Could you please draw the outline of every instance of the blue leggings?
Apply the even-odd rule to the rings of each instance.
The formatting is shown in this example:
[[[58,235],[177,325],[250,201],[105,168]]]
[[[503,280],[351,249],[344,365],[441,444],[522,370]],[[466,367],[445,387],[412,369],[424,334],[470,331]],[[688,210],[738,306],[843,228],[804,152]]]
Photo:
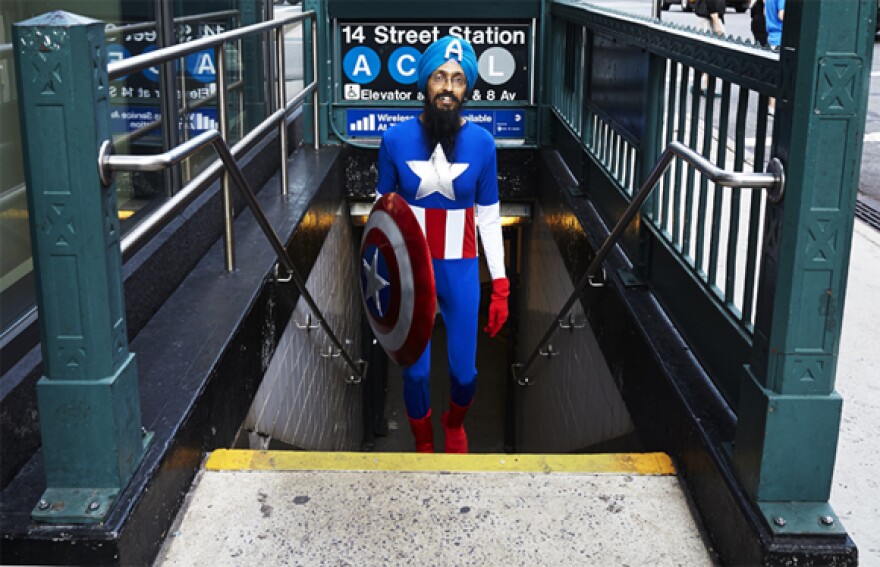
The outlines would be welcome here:
[[[452,260],[432,260],[438,303],[447,331],[447,348],[450,379],[450,397],[455,404],[464,407],[470,404],[475,393],[477,325],[480,294],[478,257]],[[419,419],[425,416],[430,408],[430,389],[429,385],[431,354],[430,341],[423,354],[413,365],[403,369],[405,406],[410,418]]]

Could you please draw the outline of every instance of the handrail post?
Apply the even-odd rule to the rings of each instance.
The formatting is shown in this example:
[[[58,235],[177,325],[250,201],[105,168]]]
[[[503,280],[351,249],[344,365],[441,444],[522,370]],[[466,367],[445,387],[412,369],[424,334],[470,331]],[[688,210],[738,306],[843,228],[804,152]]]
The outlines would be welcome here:
[[[284,26],[279,26],[276,30],[277,89],[278,103],[277,108],[284,108],[286,104],[285,48],[284,41]],[[287,165],[288,145],[287,116],[286,113],[282,116],[279,126],[280,166],[281,194],[286,196],[288,192],[288,174]]]
[[[189,115],[192,110],[189,106],[189,101],[185,74],[181,72],[179,75],[179,86],[181,95],[180,106],[177,113],[184,113],[186,122],[181,124],[181,138],[183,143],[189,142],[191,130],[189,124]],[[185,160],[183,173],[187,183],[192,177],[192,164],[191,160]],[[185,58],[180,58],[179,63],[181,69],[185,68]]]
[[[225,43],[215,46],[218,118],[220,133],[223,140],[229,144],[229,131],[228,102],[226,89],[227,85],[227,65]],[[234,205],[231,194],[229,174],[224,171],[222,179],[222,184],[224,232],[224,254],[226,270],[230,272],[234,271],[235,263],[233,222],[234,218]]]
[[[320,129],[319,98],[319,93],[320,87],[318,65],[318,13],[317,11],[315,17],[312,21],[311,29],[312,33],[311,49],[313,74],[312,82],[316,82],[316,87],[312,94],[313,126],[313,130],[315,134],[313,138],[313,146],[316,151],[320,146],[320,139],[319,135]]]
[[[160,94],[159,107],[163,124],[161,131],[163,143],[163,150],[167,151],[177,146],[180,138],[178,127],[180,116],[178,110],[177,89],[174,77],[177,72],[173,60],[160,64],[159,83]],[[173,10],[170,2],[156,2],[156,10],[158,45],[159,49],[172,46],[176,43],[175,30],[173,19]],[[181,183],[180,168],[172,167],[163,172],[165,196],[170,198],[180,187]],[[185,90],[181,90],[181,94],[185,101]]]
[[[142,430],[136,359],[128,348],[120,249],[120,234],[115,185],[102,186],[94,159],[97,148],[110,137],[109,98],[104,23],[58,10],[14,25],[16,67],[24,152],[41,343],[43,375],[36,385],[47,488],[31,514],[37,521],[80,524],[101,522],[140,464],[151,435]]]
[[[651,175],[653,165],[657,162],[664,148],[663,141],[663,98],[665,90],[666,70],[666,59],[649,52],[646,94],[644,104],[644,126],[641,138],[641,150],[638,155],[637,172],[637,188]],[[651,267],[651,240],[647,235],[648,228],[645,222],[639,224],[638,245],[638,253],[634,269],[637,276],[641,278],[649,278]],[[642,217],[655,218],[657,207],[657,194],[653,192],[640,212]],[[652,2],[656,9],[658,2]]]

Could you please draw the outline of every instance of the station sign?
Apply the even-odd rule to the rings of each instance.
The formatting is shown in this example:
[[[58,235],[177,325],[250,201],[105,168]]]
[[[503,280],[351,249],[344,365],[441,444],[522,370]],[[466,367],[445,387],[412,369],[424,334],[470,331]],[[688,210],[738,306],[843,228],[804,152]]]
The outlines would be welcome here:
[[[213,48],[188,55],[183,60],[174,62],[175,71],[180,72],[183,67],[185,93],[177,94],[194,101],[216,93],[215,81],[216,69]],[[158,101],[161,95],[159,88],[159,67],[151,67],[113,81],[110,86],[111,101],[115,103],[145,103]],[[158,33],[154,30],[127,32],[109,27],[108,32],[107,56],[109,62],[121,61],[133,56],[152,52],[157,49]],[[220,22],[205,22],[197,24],[178,25],[176,31],[176,43],[182,43],[225,32],[228,25]]]
[[[417,116],[421,113],[421,109],[413,107],[384,109],[352,108],[346,110],[346,134],[353,138],[380,138],[383,133],[396,124]],[[497,138],[512,139],[525,139],[525,111],[521,109],[463,109],[462,116],[466,119],[484,128]]]
[[[157,106],[128,105],[124,106],[112,106],[110,114],[112,132],[116,133],[131,132],[141,129],[161,119],[161,114]],[[216,107],[202,107],[197,110],[191,111],[185,115],[185,120],[186,131],[191,135],[197,135],[211,129],[219,129]],[[158,137],[161,133],[160,128],[157,127],[145,133],[145,135]]]
[[[347,102],[368,101],[387,103],[421,101],[425,97],[417,89],[417,65],[422,53],[431,43],[447,35],[464,38],[472,44],[478,59],[479,78],[474,86],[471,98],[474,102],[531,104],[531,54],[532,23],[465,23],[445,24],[337,22],[339,53],[338,84],[341,91],[337,93],[337,98]]]
[[[116,134],[135,131],[159,118],[159,101],[161,96],[158,67],[152,67],[115,79],[109,86],[111,106],[111,129]],[[173,78],[179,100],[186,99],[190,104],[216,95],[216,66],[213,49],[205,49],[174,62],[175,74]],[[158,44],[158,34],[154,28],[135,32],[108,25],[106,30],[108,62],[122,61],[130,57],[155,51]],[[209,21],[175,25],[175,43],[182,43],[222,33],[229,29],[228,21]],[[187,127],[191,134],[198,134],[217,125],[217,110],[212,102],[183,115],[185,121],[180,127]],[[151,130],[146,137],[155,137],[160,130]]]

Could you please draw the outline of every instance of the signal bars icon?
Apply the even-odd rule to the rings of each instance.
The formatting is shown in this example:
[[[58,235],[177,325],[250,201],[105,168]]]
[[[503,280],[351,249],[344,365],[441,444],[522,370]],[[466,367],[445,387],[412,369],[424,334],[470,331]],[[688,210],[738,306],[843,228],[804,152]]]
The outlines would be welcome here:
[[[349,132],[363,132],[367,131],[371,132],[376,130],[376,118],[375,114],[370,114],[358,120],[349,124]]]
[[[201,132],[218,128],[218,124],[217,120],[206,114],[198,113],[191,113],[189,121],[189,129],[193,132]]]

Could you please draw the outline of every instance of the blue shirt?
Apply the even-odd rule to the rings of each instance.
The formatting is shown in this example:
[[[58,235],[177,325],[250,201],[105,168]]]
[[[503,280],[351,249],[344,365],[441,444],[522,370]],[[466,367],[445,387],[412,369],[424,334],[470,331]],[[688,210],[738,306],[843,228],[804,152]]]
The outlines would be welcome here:
[[[779,19],[779,11],[785,10],[785,0],[765,0],[765,13],[766,27],[768,35],[768,43],[772,46],[779,46],[781,43],[781,37],[783,25],[783,21]]]
[[[416,117],[396,125],[385,132],[380,146],[378,162],[379,174],[377,188],[379,194],[396,191],[411,205],[427,208],[466,209],[475,205],[486,206],[498,203],[497,163],[494,138],[487,130],[466,120],[457,134],[453,158],[448,158],[441,148],[429,148],[425,128]]]

